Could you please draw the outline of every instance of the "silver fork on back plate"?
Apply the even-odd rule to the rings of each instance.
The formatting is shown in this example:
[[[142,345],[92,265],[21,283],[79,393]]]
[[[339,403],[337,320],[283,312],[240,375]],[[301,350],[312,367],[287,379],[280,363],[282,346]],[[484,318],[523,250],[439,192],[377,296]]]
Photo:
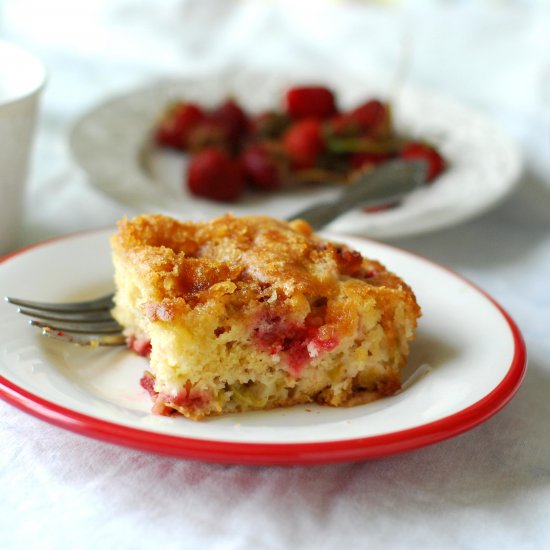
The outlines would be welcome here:
[[[111,315],[113,305],[113,293],[90,301],[64,303],[57,303],[30,301],[6,296],[5,301],[18,306],[18,312],[31,318],[30,324],[42,330],[43,335],[62,341],[91,346],[111,346],[124,345],[126,341],[122,328]],[[424,161],[406,161],[398,160],[388,162],[376,169],[362,174],[351,184],[343,188],[339,197],[334,201],[316,204],[290,217],[289,219],[301,218],[310,223],[314,230],[320,229],[339,216],[351,209],[366,205],[377,205],[397,201],[426,182],[427,166]]]

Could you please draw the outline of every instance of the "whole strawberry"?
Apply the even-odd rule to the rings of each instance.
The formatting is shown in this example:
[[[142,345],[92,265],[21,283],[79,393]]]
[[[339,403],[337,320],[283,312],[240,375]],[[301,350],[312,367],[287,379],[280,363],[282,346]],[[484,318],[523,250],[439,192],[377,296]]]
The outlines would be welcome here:
[[[372,99],[360,105],[352,110],[349,115],[360,127],[365,135],[384,137],[391,133],[391,114],[388,104],[376,99]]]
[[[168,107],[162,116],[155,129],[154,134],[155,142],[159,145],[171,148],[180,149],[186,149],[188,145],[189,136],[195,127],[203,121],[205,117],[204,111],[194,103],[177,102]]]
[[[191,157],[187,173],[187,186],[191,193],[213,200],[231,202],[237,200],[243,192],[245,183],[244,175],[239,162],[224,151],[217,148],[208,148]]]
[[[291,126],[283,136],[283,145],[290,159],[293,168],[299,170],[313,168],[316,164],[320,156],[325,149],[325,145],[322,133],[321,121],[314,119],[305,119],[297,122]]]
[[[428,144],[417,142],[410,142],[403,147],[400,153],[400,157],[404,159],[416,159],[425,160],[428,166],[427,177],[427,181],[431,182],[445,170],[445,161],[441,154],[432,146]]]
[[[323,119],[333,115],[337,111],[335,98],[333,92],[325,86],[303,86],[290,88],[286,93],[285,98],[285,109],[288,115],[294,119],[313,118],[318,118]]]
[[[240,145],[241,141],[245,136],[248,130],[249,124],[248,116],[237,102],[232,99],[227,99],[217,107],[209,113],[209,118],[216,123],[225,128],[229,140],[229,144],[232,150],[237,150]]]
[[[271,191],[278,189],[282,186],[285,160],[268,142],[257,142],[249,145],[242,150],[240,157],[241,164],[248,182],[254,187],[262,190]]]

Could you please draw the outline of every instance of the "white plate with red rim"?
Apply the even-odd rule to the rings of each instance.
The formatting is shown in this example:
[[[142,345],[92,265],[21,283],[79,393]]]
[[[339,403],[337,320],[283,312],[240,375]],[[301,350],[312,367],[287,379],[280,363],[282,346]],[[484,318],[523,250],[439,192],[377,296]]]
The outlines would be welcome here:
[[[74,158],[98,189],[138,213],[163,212],[194,220],[209,219],[230,210],[239,215],[259,213],[287,218],[317,200],[330,200],[338,194],[337,188],[330,186],[312,186],[271,193],[249,193],[236,203],[226,204],[195,197],[188,192],[184,183],[186,155],[161,150],[151,144],[152,129],[167,104],[176,99],[195,101],[207,106],[214,106],[231,94],[251,113],[279,107],[284,90],[293,85],[304,83],[304,79],[245,72],[237,72],[202,79],[186,80],[165,80],[106,101],[84,114],[75,122],[70,135],[70,145]],[[392,91],[375,89],[363,80],[348,76],[325,76],[314,79],[316,83],[326,84],[334,90],[341,108],[349,108],[375,97],[390,101],[397,131],[406,135],[433,143],[447,159],[449,167],[435,182],[413,192],[395,208],[368,213],[359,208],[344,215],[328,227],[332,231],[384,239],[423,233],[460,223],[488,210],[508,195],[518,182],[522,161],[517,146],[482,114],[449,98],[406,87]]]
[[[500,410],[512,397],[522,381],[526,366],[526,353],[521,333],[506,312],[487,295],[460,276],[428,260],[387,245],[363,239],[330,235],[360,250],[364,255],[379,259],[402,277],[413,287],[423,311],[401,392],[370,404],[349,408],[335,408],[312,405],[218,417],[196,422],[180,417],[160,417],[150,413],[151,400],[138,382],[148,362],[123,347],[92,349],[54,341],[41,335],[9,303],[0,303],[0,396],[25,411],[68,430],[110,442],[152,452],[212,462],[247,464],[317,464],[371,459],[416,449],[457,435],[481,423]],[[112,289],[112,270],[108,238],[113,229],[74,235],[36,245],[4,258],[0,266],[0,286],[6,295],[39,300],[67,301],[95,296]]]

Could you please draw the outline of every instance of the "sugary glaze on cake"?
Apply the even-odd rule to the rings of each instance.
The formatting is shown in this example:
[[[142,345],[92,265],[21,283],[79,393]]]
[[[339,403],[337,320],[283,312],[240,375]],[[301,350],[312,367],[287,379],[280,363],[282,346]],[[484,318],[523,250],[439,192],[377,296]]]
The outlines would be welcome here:
[[[309,225],[300,219],[290,223],[263,216],[236,217],[228,215],[202,223],[181,222],[163,215],[144,215],[131,220],[123,219],[112,241],[116,289],[114,316],[126,329],[130,346],[143,355],[150,354],[150,368],[141,381],[155,399],[154,411],[164,414],[176,411],[196,420],[209,415],[314,402],[338,406],[361,404],[395,392],[400,388],[400,372],[407,360],[408,341],[412,339],[420,311],[411,289],[397,276],[387,271],[378,261],[367,259],[345,245],[329,242],[314,235]]]

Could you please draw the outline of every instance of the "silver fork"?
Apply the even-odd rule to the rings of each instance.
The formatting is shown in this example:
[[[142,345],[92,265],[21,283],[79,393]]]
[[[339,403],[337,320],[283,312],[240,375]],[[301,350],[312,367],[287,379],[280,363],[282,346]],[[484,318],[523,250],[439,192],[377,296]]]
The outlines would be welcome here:
[[[31,317],[30,324],[41,329],[43,334],[55,339],[82,345],[99,346],[114,346],[126,344],[126,337],[122,334],[123,328],[110,316],[113,305],[113,293],[90,301],[66,303],[51,303],[24,300],[6,296],[6,301],[17,306],[20,313]],[[355,182],[342,190],[341,194],[335,201],[316,204],[293,215],[290,219],[300,218],[309,222],[315,230],[320,229],[343,213],[355,207],[367,204],[374,205],[398,200],[426,182],[427,164],[422,161],[393,161],[385,164],[375,170],[361,174]]]
[[[97,299],[79,302],[63,303],[55,303],[24,300],[6,296],[4,300],[18,307],[18,313],[31,317],[30,324],[42,330],[42,334],[55,339],[82,345],[99,346],[113,346],[125,344],[126,338],[122,333],[123,329],[111,315],[111,310],[114,305],[113,300],[113,293]]]

